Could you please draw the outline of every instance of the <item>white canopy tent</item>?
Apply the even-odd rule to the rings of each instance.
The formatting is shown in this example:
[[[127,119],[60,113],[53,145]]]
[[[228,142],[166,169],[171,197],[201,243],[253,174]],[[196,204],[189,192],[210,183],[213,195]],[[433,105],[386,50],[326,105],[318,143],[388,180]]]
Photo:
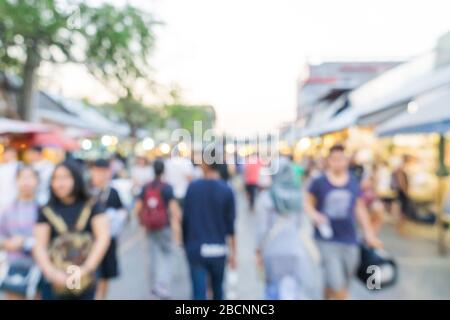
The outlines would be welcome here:
[[[345,107],[346,101],[346,96],[342,96],[331,104],[323,108],[322,112],[317,112],[313,117],[308,125],[301,134],[301,137],[313,137],[318,136],[329,133],[339,131],[343,129],[347,128],[355,124],[357,119],[353,109],[351,108],[341,109]]]
[[[441,133],[443,134],[450,131],[450,86],[447,86],[420,96],[408,105],[410,106],[401,114],[389,121],[378,127],[376,131],[378,135],[387,136],[398,134],[423,133]]]
[[[44,125],[35,123],[27,122],[5,118],[0,118],[0,134],[18,134],[39,133],[48,132],[49,128]]]
[[[358,115],[358,124],[364,125],[371,124],[371,116],[378,113],[408,102],[418,96],[436,89],[450,84],[450,65],[438,68],[435,67],[435,53],[432,52],[396,67],[377,77],[354,91],[348,96],[352,107]]]

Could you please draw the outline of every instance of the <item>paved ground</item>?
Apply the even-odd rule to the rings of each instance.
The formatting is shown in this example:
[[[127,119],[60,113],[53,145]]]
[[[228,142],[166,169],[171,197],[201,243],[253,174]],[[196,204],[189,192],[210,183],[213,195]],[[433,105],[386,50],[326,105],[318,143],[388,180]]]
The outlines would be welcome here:
[[[391,226],[386,226],[383,232],[382,237],[387,250],[396,257],[400,270],[400,278],[398,283],[395,287],[376,292],[368,290],[355,279],[351,289],[351,299],[450,299],[450,257],[438,257],[436,245],[434,241],[416,237],[400,237],[396,235]],[[146,276],[147,266],[147,261],[145,237],[136,224],[131,224],[123,235],[120,252],[123,273],[121,278],[113,283],[111,289],[110,299],[147,299],[149,295],[149,283]],[[255,217],[247,212],[245,200],[241,192],[238,192],[238,214],[237,227],[238,249],[238,260],[239,264],[237,272],[239,280],[237,288],[232,288],[227,290],[230,299],[263,299],[263,285],[261,277],[255,265],[254,252],[255,241],[254,236]],[[172,288],[175,299],[190,299],[190,287],[187,267],[182,252],[178,252],[174,263],[175,273]],[[309,229],[306,225],[304,232],[308,233]]]

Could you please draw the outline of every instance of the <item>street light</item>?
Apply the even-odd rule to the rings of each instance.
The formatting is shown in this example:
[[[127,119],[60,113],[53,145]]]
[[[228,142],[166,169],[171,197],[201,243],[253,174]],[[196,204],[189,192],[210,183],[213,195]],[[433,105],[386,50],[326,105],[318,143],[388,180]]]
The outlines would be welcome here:
[[[159,150],[164,154],[168,154],[169,153],[171,149],[169,144],[165,143],[161,143],[159,146]]]
[[[304,137],[298,142],[297,147],[299,151],[303,152],[309,149],[312,143],[311,139],[307,137]]]
[[[92,142],[88,139],[83,139],[81,145],[83,150],[90,150],[92,147]]]
[[[111,146],[113,143],[113,137],[112,137],[108,135],[104,135],[103,137],[102,135],[101,141],[102,145],[106,147]]]
[[[155,145],[155,143],[153,139],[151,138],[145,138],[142,142],[142,147],[145,151],[149,151],[153,149]]]

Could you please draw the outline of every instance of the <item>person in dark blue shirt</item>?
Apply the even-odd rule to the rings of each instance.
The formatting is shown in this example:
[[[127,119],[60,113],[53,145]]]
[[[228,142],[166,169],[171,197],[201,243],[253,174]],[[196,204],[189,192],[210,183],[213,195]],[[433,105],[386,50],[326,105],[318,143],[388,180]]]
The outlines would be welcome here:
[[[227,258],[231,268],[235,268],[236,256],[234,231],[235,217],[235,199],[233,191],[220,176],[220,164],[203,160],[202,169],[204,173],[204,178],[193,181],[189,186],[185,198],[182,224],[184,245],[189,264],[193,288],[193,299],[198,300],[207,300],[207,278],[210,278],[214,300],[223,300],[223,282]]]
[[[346,299],[348,295],[348,288],[351,280],[357,269],[359,262],[359,250],[357,228],[357,221],[361,224],[365,243],[372,247],[380,247],[382,244],[376,236],[370,223],[368,212],[362,199],[358,180],[349,172],[349,162],[343,146],[338,145],[331,147],[327,162],[327,169],[324,174],[314,179],[308,188],[305,205],[306,212],[310,215],[315,225],[315,236],[321,256],[325,287],[325,295],[327,299],[339,300]]]

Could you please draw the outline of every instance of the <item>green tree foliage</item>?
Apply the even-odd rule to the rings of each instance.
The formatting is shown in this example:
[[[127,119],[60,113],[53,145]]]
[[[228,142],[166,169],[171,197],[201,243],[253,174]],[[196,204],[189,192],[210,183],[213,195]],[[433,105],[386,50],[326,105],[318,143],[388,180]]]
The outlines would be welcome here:
[[[33,97],[35,89],[35,79],[36,71],[42,60],[61,62],[66,61],[67,55],[74,43],[74,37],[79,31],[74,27],[72,18],[77,10],[76,6],[67,6],[63,7],[56,5],[55,0],[1,0],[0,5],[0,67],[8,71],[15,71],[21,74],[23,80],[22,93],[19,100],[19,112],[23,118],[33,118]]]
[[[170,128],[169,122],[176,123],[176,128],[183,128],[193,132],[195,121],[202,121],[202,126],[204,130],[212,128],[215,122],[215,113],[213,107],[209,106],[199,106],[184,104],[175,104],[156,106],[151,106],[145,105],[139,101],[131,98],[121,98],[116,103],[96,107],[100,112],[112,120],[124,122],[128,124],[130,128],[130,136],[136,137],[138,129],[145,129],[151,132],[161,129]]]
[[[194,125],[194,121],[201,121],[202,123],[203,130],[211,129],[213,127],[215,120],[215,113],[213,107],[209,106],[202,106],[190,105],[177,103],[175,104],[169,104],[164,107],[165,115],[167,119],[173,119],[177,121],[180,127],[188,130],[193,133]]]
[[[152,90],[151,71],[148,60],[155,43],[154,27],[157,23],[152,16],[128,4],[119,8],[106,4],[91,6],[80,1],[58,0],[0,0],[0,68],[20,74],[23,80],[22,93],[19,100],[19,112],[24,119],[32,120],[33,116],[36,87],[36,73],[42,61],[49,61],[55,63],[76,62],[85,65],[89,71],[118,97],[117,103],[101,108],[101,111],[128,124],[134,138],[139,128],[154,129],[165,127],[169,119],[175,120],[178,126],[192,131],[194,121],[203,121],[203,128],[211,128],[215,119],[214,111],[211,107],[193,106],[180,102],[180,94],[174,91],[170,93],[172,100],[168,105],[157,107],[145,106],[138,95],[144,91]]]
[[[152,106],[146,106],[139,101],[131,98],[121,98],[116,103],[105,105],[98,107],[102,113],[111,119],[125,122],[129,125],[131,137],[136,137],[138,129],[146,129],[150,131],[164,127],[164,122],[161,111],[161,108]]]
[[[5,69],[9,70],[23,66],[25,63],[29,52],[32,51],[41,59],[53,61],[60,61],[65,56],[63,52],[70,48],[73,43],[73,36],[77,30],[74,26],[72,18],[78,9],[74,6],[68,6],[63,9],[57,6],[54,0],[41,0],[37,1],[25,0],[2,0],[0,3],[0,66]]]
[[[7,70],[12,70],[22,74],[23,86],[19,104],[19,112],[24,119],[33,118],[36,77],[36,72],[42,61],[61,62],[73,61],[85,64],[90,72],[117,94],[119,98],[130,100],[134,94],[133,90],[137,80],[146,80],[148,76],[148,58],[154,43],[152,28],[154,24],[151,16],[129,5],[118,9],[106,3],[96,7],[67,0],[0,0],[0,66]]]
[[[148,58],[154,46],[155,38],[152,27],[157,24],[151,15],[129,5],[119,9],[109,4],[106,4],[94,10],[86,5],[80,6],[80,14],[86,48],[85,64],[91,73],[122,98],[121,104],[125,101],[131,101],[133,97],[137,98],[138,93],[135,92],[135,88],[140,86],[138,82],[149,84],[149,67]]]

